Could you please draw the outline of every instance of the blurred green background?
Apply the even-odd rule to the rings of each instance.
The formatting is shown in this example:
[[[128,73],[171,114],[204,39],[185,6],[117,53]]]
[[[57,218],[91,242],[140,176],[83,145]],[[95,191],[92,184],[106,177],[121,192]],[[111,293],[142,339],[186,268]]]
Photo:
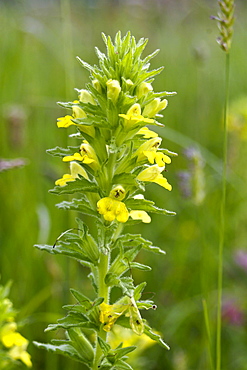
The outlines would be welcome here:
[[[147,199],[152,199],[160,206],[176,212],[178,216],[170,217],[153,215],[151,224],[137,226],[135,230],[168,252],[164,259],[141,251],[139,262],[151,264],[153,270],[148,273],[132,271],[136,284],[147,279],[146,299],[153,298],[158,307],[156,311],[142,313],[152,326],[162,333],[171,350],[166,352],[156,344],[143,352],[135,369],[166,370],[212,370],[215,359],[217,278],[223,130],[222,117],[225,84],[224,79],[225,56],[215,41],[218,34],[216,22],[209,18],[218,12],[217,1],[205,0],[125,0],[62,0],[6,1],[0,1],[0,123],[1,127],[0,144],[1,171],[0,176],[0,272],[2,285],[11,279],[13,283],[10,297],[19,311],[20,330],[30,341],[29,349],[35,370],[84,369],[81,365],[59,356],[52,355],[34,347],[32,340],[47,342],[58,334],[44,333],[45,326],[63,315],[62,306],[72,301],[68,288],[81,289],[85,294],[92,295],[86,269],[60,256],[51,256],[32,247],[36,243],[53,244],[60,233],[75,224],[74,215],[56,208],[55,204],[63,199],[47,192],[68,168],[61,161],[46,154],[46,148],[68,145],[68,131],[56,128],[56,118],[67,113],[57,106],[56,102],[76,99],[74,88],[83,88],[88,79],[88,74],[75,59],[77,55],[91,64],[97,62],[93,46],[105,51],[100,32],[114,36],[119,29],[124,35],[129,29],[136,38],[147,37],[149,41],[144,56],[158,48],[160,52],[151,65],[154,68],[164,64],[165,68],[154,84],[155,91],[177,91],[178,95],[169,99],[169,105],[162,120],[166,127],[157,131],[163,139],[163,146],[179,154],[169,167],[167,177],[173,188],[171,194],[154,184],[148,187]],[[246,0],[237,2],[233,44],[231,52],[230,101],[226,229],[224,252],[223,308],[222,313],[222,369],[247,370],[247,341],[246,318],[247,248],[246,244],[247,204],[246,170],[247,110],[246,52],[247,38],[246,26],[247,8]],[[206,331],[204,303],[207,309],[210,333]],[[5,170],[11,163],[14,168]],[[20,160],[8,163],[4,160]]]

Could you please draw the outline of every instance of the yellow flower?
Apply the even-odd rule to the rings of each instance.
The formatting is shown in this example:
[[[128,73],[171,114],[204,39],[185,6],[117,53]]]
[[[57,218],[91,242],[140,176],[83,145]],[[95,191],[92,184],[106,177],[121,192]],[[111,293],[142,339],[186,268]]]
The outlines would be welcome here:
[[[77,124],[72,121],[73,117],[69,115],[66,115],[66,116],[58,118],[57,121],[57,125],[60,129],[61,127],[66,128],[72,125],[76,125]]]
[[[113,305],[106,304],[103,302],[100,306],[100,322],[104,324],[103,330],[110,331],[117,319],[124,313],[130,318],[130,325],[133,331],[138,335],[142,335],[144,330],[144,324],[134,299],[127,296],[125,296]]]
[[[131,210],[129,214],[130,217],[134,220],[140,220],[144,223],[149,223],[151,222],[151,218],[148,214],[147,212],[140,210]]]
[[[57,180],[55,183],[55,185],[65,186],[68,183],[66,182],[75,181],[79,176],[77,175],[80,175],[87,179],[88,179],[88,176],[85,170],[76,162],[71,162],[70,164],[70,168],[71,174],[64,174],[62,178]]]
[[[123,299],[113,305],[109,305],[103,302],[100,306],[100,322],[104,324],[104,325],[103,329],[108,332],[108,330],[109,332],[116,321],[128,308],[128,303],[125,296],[124,298],[123,298]]]
[[[106,82],[107,90],[107,98],[112,100],[115,103],[117,100],[119,96],[121,89],[121,87],[118,80],[113,80],[111,79]]]
[[[95,136],[95,130],[93,126],[83,124],[78,124],[72,121],[75,119],[86,118],[87,116],[83,109],[76,105],[75,105],[73,106],[72,107],[72,116],[68,115],[61,117],[57,119],[57,126],[60,128],[66,128],[72,125],[73,125],[77,126],[80,130],[81,131],[93,137]],[[74,103],[79,103],[78,101],[74,101]]]
[[[0,335],[0,339],[3,344],[6,348],[9,348],[8,355],[12,358],[16,360],[19,359],[23,362],[29,367],[33,366],[30,359],[30,355],[26,352],[26,349],[29,343],[27,339],[23,337],[20,333],[16,332],[17,326],[16,322],[11,322],[6,324],[1,328]]]
[[[26,350],[28,343],[28,341],[24,338],[25,340],[25,344],[24,341],[22,345],[18,345],[13,347],[9,350],[8,355],[15,360],[20,360],[28,367],[32,367],[31,357],[29,353]]]
[[[143,114],[144,116],[153,117],[157,114],[162,110],[166,108],[168,104],[168,102],[165,98],[162,102],[160,99],[161,98],[155,98],[155,99],[145,106],[144,111],[143,109]]]
[[[65,156],[63,159],[64,162],[74,161],[72,160],[80,161],[84,163],[89,165],[95,170],[99,168],[99,164],[96,153],[95,152],[91,145],[86,142],[84,142],[80,147],[80,153],[75,153],[71,156]]]
[[[136,103],[132,105],[127,112],[127,114],[119,114],[120,117],[124,118],[124,123],[127,128],[132,126],[139,122],[152,123],[155,121],[152,119],[146,118],[141,115],[141,108],[140,104]]]
[[[171,163],[171,159],[166,155],[161,152],[157,152],[157,150],[160,145],[162,141],[162,139],[158,137],[157,138],[153,138],[149,140],[142,144],[136,152],[135,155],[136,156],[138,161],[143,161],[146,157],[151,164],[157,163],[159,167],[164,167],[166,163],[167,164]]]
[[[137,135],[143,135],[143,137],[148,139],[149,138],[154,138],[158,136],[159,135],[155,132],[149,129],[147,128],[149,127],[144,127],[140,129],[137,133]]]
[[[106,197],[101,199],[97,202],[97,208],[98,212],[102,215],[106,221],[110,221],[110,222],[116,219],[120,222],[124,223],[128,221],[129,215],[128,211],[124,203],[110,197]]]
[[[162,172],[164,168],[162,168],[157,165],[154,165],[147,168],[140,172],[138,176],[137,175],[137,180],[148,182],[153,182],[158,184],[166,189],[170,191],[172,190],[172,186],[168,183],[167,179],[163,177],[164,176],[160,173]]]

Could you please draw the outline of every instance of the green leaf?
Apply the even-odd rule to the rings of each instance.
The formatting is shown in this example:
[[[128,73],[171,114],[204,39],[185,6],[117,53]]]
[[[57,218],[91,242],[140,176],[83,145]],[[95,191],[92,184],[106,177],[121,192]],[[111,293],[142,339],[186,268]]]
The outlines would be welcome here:
[[[86,312],[91,312],[89,311],[93,308],[95,308],[101,304],[104,300],[104,298],[103,297],[99,297],[93,301],[92,301],[87,297],[80,292],[74,289],[70,289],[70,290],[72,294],[76,299],[80,305],[84,307]]]
[[[95,210],[93,210],[88,201],[84,198],[78,199],[75,198],[71,200],[73,201],[64,201],[60,203],[56,204],[56,206],[60,209],[70,210],[74,210],[84,214],[96,217],[100,216],[99,215]]]
[[[75,298],[78,302],[79,304],[80,302],[80,305],[84,306],[86,310],[90,309],[92,305],[92,301],[90,299],[80,292],[72,288],[71,287],[70,291]]]
[[[50,154],[54,156],[62,157],[66,156],[71,155],[76,151],[78,150],[78,147],[73,147],[69,146],[68,148],[62,148],[58,146],[54,147],[56,148],[49,149],[45,151],[49,154]]]
[[[119,237],[115,244],[120,243],[122,244],[124,248],[132,248],[139,245],[143,248],[152,252],[164,255],[167,253],[158,247],[152,245],[152,242],[145,239],[139,234],[126,234],[124,235]]]
[[[97,337],[100,346],[105,356],[106,355],[107,355],[111,348],[111,346],[100,337],[98,335],[98,339]]]
[[[117,360],[119,361],[116,361],[114,365],[114,369],[121,370],[133,370],[133,368],[129,364],[122,360]]]
[[[154,330],[146,324],[144,326],[144,333],[152,339],[154,340],[163,347],[169,350],[170,348],[163,340],[161,336],[159,334],[155,333],[151,330]]]
[[[126,207],[130,208],[132,210],[142,210],[155,213],[169,215],[175,215],[175,212],[170,211],[156,207],[154,202],[149,200],[143,199],[138,199],[130,198],[125,201]]]
[[[63,194],[72,194],[76,192],[82,193],[87,192],[92,192],[97,193],[99,190],[98,186],[94,183],[82,177],[80,177],[73,181],[68,182],[65,186],[55,186],[55,188],[50,190],[51,193],[58,194],[58,195]]]
[[[137,347],[135,346],[127,346],[129,347],[119,348],[112,351],[115,355],[116,353],[116,358],[117,360],[121,358],[127,354],[134,351]]]
[[[141,297],[142,293],[145,288],[147,284],[146,282],[144,282],[140,283],[137,287],[136,285],[134,292],[134,297],[135,301],[138,301]]]
[[[40,343],[35,341],[33,343],[39,348],[48,350],[49,351],[58,354],[64,355],[71,358],[71,359],[82,362],[88,364],[86,360],[87,359],[82,358],[81,356],[76,350],[73,346],[72,347],[69,340],[68,343],[69,344],[63,344],[57,345]]]
[[[115,184],[119,184],[132,186],[136,186],[137,184],[136,180],[136,175],[129,173],[123,172],[125,173],[118,174],[113,177],[112,183]]]
[[[153,53],[150,54],[146,57],[145,58],[143,61],[144,64],[146,64],[159,53],[160,49],[156,49]]]
[[[85,327],[94,329],[98,328],[91,322],[89,320],[86,316],[80,313],[76,312],[70,312],[67,316],[58,320],[56,324],[49,324],[47,328],[44,330],[47,332],[51,331],[56,330],[59,328],[68,329],[74,327]]]
[[[81,331],[79,328],[74,328],[76,329],[72,329],[68,330],[68,334],[71,341],[71,345],[77,350],[81,357],[85,359],[87,364],[92,364],[94,357],[94,350],[90,342],[89,341]]]
[[[133,295],[134,289],[134,282],[132,278],[130,277],[122,277],[119,282],[119,285],[123,291],[123,294],[129,296],[129,297]]]
[[[93,72],[94,70],[94,69],[91,65],[87,63],[82,60],[77,56],[78,57],[76,57],[79,62],[80,62],[82,66],[90,72]]]
[[[150,271],[153,269],[150,266],[138,263],[139,262],[131,262],[130,265],[131,268],[135,268],[143,271]]]
[[[112,263],[109,269],[105,279],[106,284],[109,286],[115,285],[117,280],[115,279],[119,277],[124,273],[131,267],[130,263],[131,263],[138,253],[140,251],[141,247],[140,245],[135,246],[135,247],[128,250],[124,253],[120,253],[115,259]],[[132,266],[135,267],[137,266]]]
[[[147,301],[141,301],[137,302],[137,305],[138,309],[147,309],[145,310],[154,309],[154,311],[157,307],[158,306],[154,305],[154,302],[150,300],[145,300]]]
[[[85,265],[89,267],[91,261],[81,252],[79,247],[77,245],[73,245],[69,243],[68,245],[61,245],[65,243],[59,242],[62,244],[59,244],[53,247],[54,246],[46,245],[35,245],[35,247],[41,250],[45,250],[51,254],[59,254],[66,255],[72,258],[74,258],[78,260]]]

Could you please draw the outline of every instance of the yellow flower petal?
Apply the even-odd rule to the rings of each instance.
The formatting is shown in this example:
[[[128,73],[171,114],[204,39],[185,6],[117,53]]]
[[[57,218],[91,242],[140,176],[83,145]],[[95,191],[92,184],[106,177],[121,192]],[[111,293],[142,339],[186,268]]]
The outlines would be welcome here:
[[[154,182],[161,186],[170,191],[172,190],[172,187],[168,182],[166,178],[164,178],[162,174],[159,174],[155,180],[152,181]]]
[[[57,125],[60,129],[61,127],[66,128],[72,125],[77,125],[72,121],[73,117],[72,116],[66,115],[66,116],[58,118],[57,121]]]
[[[138,174],[137,179],[138,180],[142,181],[146,181],[150,182],[154,181],[161,172],[158,166],[159,165],[154,165],[145,169]]]
[[[64,186],[68,183],[66,182],[75,181],[75,178],[70,174],[64,174],[62,178],[55,181],[55,185]]]
[[[100,316],[99,318],[101,323],[105,324],[104,325],[103,329],[106,331],[110,331],[112,327],[116,321],[129,307],[127,299],[129,297],[123,297],[123,298],[114,304],[113,305],[109,305],[103,302],[100,306]]]
[[[124,203],[119,201],[117,201],[118,203],[115,207],[115,213],[117,221],[123,223],[127,222],[129,217],[129,213]]]
[[[70,168],[71,174],[64,174],[62,178],[57,180],[56,179],[55,185],[63,186],[67,185],[67,182],[74,181],[80,177],[77,175],[80,175],[87,179],[89,179],[87,174],[85,170],[76,162],[71,162],[70,164]]]
[[[148,160],[151,164],[155,164],[154,163],[156,157],[156,153],[152,151],[143,151],[143,154]]]
[[[155,155],[156,153],[155,158],[155,160],[159,167],[164,167],[166,163],[167,164],[170,164],[171,162],[171,161],[170,157],[169,157],[163,153],[161,152],[156,152]]]
[[[159,135],[155,132],[151,130],[147,127],[144,127],[140,129],[137,133],[137,135],[143,135],[145,139],[146,138],[154,138],[158,136]]]
[[[79,153],[73,153],[75,154],[71,156],[67,156],[63,158],[63,161],[66,162],[75,161],[73,160],[81,161],[86,164],[90,164],[94,162],[94,159],[90,158],[86,155],[83,155],[83,156]]]
[[[100,199],[97,203],[97,208],[98,212],[102,215],[106,221],[110,221],[110,222],[116,219],[118,220],[116,221],[123,222],[121,223],[127,222],[129,215],[128,211],[124,203],[109,197],[107,197]]]
[[[172,190],[172,186],[168,183],[167,179],[163,177],[164,176],[160,173],[163,171],[164,167],[160,167],[156,164],[147,168],[140,172],[138,176],[137,175],[137,180],[149,182],[154,182],[161,186],[170,191]]]
[[[78,175],[80,175],[84,177],[85,179],[89,179],[89,178],[86,171],[76,162],[71,162],[70,165],[71,176],[74,178],[78,178]]]
[[[140,220],[144,223],[149,223],[151,222],[151,218],[148,214],[147,212],[140,210],[131,210],[129,214],[132,219],[135,220]]]
[[[15,346],[8,352],[9,356],[15,360],[20,360],[28,367],[32,367],[31,357],[27,351],[26,352],[26,348],[28,343],[23,346]]]
[[[142,122],[148,123],[152,123],[155,121],[152,119],[146,118],[141,115],[141,108],[140,104],[136,103],[132,105],[127,112],[127,114],[119,114],[119,116],[125,119],[125,126],[129,127],[135,124],[135,123]]]

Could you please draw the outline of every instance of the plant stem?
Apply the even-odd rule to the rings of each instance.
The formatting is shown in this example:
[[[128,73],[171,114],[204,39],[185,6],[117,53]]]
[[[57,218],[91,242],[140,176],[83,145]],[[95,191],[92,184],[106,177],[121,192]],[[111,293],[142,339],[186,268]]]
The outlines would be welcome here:
[[[105,283],[105,277],[108,271],[110,258],[110,252],[109,250],[107,254],[102,253],[101,251],[101,255],[98,267],[98,297],[104,297],[104,301],[107,305],[109,302],[109,297],[110,289]],[[92,370],[98,370],[99,361],[102,353],[102,351],[98,341],[97,340],[96,347],[94,361],[93,365]],[[103,338],[101,339],[106,340],[107,334],[102,328],[98,334],[98,337]]]
[[[228,111],[229,89],[229,82],[230,60],[229,53],[226,53],[225,68],[225,90],[224,113],[223,121],[224,125],[223,148],[223,163],[222,186],[222,195],[220,207],[220,219],[219,242],[218,269],[218,286],[217,309],[217,320],[216,343],[216,370],[221,370],[221,330],[222,324],[221,320],[222,300],[223,269],[223,253],[225,238],[225,216],[226,194],[226,187],[227,165],[227,115]]]
[[[106,253],[108,254],[101,253],[101,255],[98,270],[98,289],[99,287],[98,295],[99,297],[103,297],[106,304],[108,304],[109,298],[109,288],[105,283],[105,277],[107,273],[109,265],[110,256],[110,252]]]

